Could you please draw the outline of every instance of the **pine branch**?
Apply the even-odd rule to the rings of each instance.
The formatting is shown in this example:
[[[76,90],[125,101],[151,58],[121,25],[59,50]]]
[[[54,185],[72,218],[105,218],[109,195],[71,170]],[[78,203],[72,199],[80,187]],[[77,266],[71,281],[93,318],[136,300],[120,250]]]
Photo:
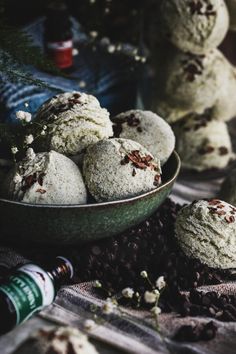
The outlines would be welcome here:
[[[0,48],[4,51],[11,55],[17,62],[23,65],[32,65],[38,68],[52,73],[57,75],[62,74],[61,71],[56,68],[51,61],[46,58],[41,51],[40,48],[32,44],[32,40],[31,36],[18,28],[8,25],[3,19],[0,23]]]
[[[3,1],[0,0],[0,72],[4,79],[13,82],[21,82],[27,84],[33,84],[42,88],[58,92],[62,91],[51,86],[50,84],[34,77],[26,66],[31,66],[58,76],[68,77],[61,70],[57,69],[51,61],[45,57],[39,48],[32,44],[32,39],[30,35],[15,27],[8,25],[6,20],[3,15],[1,17],[1,11],[3,11]]]

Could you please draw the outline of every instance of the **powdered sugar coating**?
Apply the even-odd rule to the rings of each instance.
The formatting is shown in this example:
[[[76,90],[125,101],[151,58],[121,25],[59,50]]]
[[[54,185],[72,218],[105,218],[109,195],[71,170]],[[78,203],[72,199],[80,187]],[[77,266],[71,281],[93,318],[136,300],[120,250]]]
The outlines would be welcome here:
[[[162,1],[161,10],[161,14],[163,30],[169,40],[176,46],[185,52],[190,52],[196,54],[201,54],[219,46],[228,31],[229,25],[229,15],[224,0],[197,0],[199,1],[191,0],[188,1],[184,0],[169,0],[167,1]]]
[[[160,160],[162,165],[167,161],[174,149],[175,143],[175,137],[173,132],[171,128],[167,122],[156,114],[150,111],[134,110],[129,110],[118,115],[112,120],[114,124],[113,130],[116,137],[130,139],[136,141],[145,147],[152,153],[154,157]]]
[[[39,123],[47,126],[46,134],[40,137],[37,141],[37,147],[39,151],[46,151],[53,150],[68,155],[76,155],[83,152],[88,146],[97,142],[102,139],[113,136],[112,124],[109,118],[109,113],[105,108],[101,108],[99,101],[94,96],[78,92],[68,92],[55,96],[41,106],[35,117],[35,122]]]
[[[232,150],[232,146],[230,137],[226,123],[218,121],[212,119],[212,113],[210,111],[201,116],[195,115],[190,115],[176,125],[175,130],[177,142],[176,144],[176,148],[181,158],[182,166],[186,168],[195,170],[202,171],[214,168],[219,169],[225,168],[227,166],[231,159],[236,158]]]
[[[87,200],[87,191],[80,171],[74,162],[65,156],[54,151],[51,151],[47,153],[37,153],[34,158],[27,157],[22,161],[20,162],[11,170],[3,184],[3,193],[6,198],[27,203],[40,204],[84,204]]]
[[[83,172],[86,184],[90,192],[96,200],[100,202],[105,201],[119,200],[135,196],[155,189],[161,182],[160,173],[161,175],[160,161],[154,159],[150,152],[140,144],[134,141],[126,139],[106,139],[88,148],[84,158],[83,167]]]
[[[199,200],[185,207],[178,213],[176,223],[176,236],[180,246],[184,252],[188,257],[198,259],[203,263],[211,267],[223,269],[232,268],[236,268],[236,208],[226,202],[216,199],[211,200]]]

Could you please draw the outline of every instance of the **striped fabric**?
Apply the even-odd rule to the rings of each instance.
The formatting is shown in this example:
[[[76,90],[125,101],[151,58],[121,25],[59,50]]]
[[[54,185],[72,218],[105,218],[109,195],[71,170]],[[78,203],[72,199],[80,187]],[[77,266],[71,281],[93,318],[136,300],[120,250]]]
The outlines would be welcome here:
[[[208,342],[186,343],[176,343],[170,339],[180,326],[184,325],[204,323],[213,320],[209,318],[193,317],[182,318],[175,313],[161,314],[159,318],[160,334],[155,330],[149,313],[145,311],[122,308],[122,315],[119,310],[109,315],[103,315],[101,311],[104,300],[100,299],[94,291],[92,282],[63,287],[59,292],[53,304],[25,323],[19,326],[11,332],[4,336],[0,337],[0,354],[11,354],[14,349],[25,339],[37,329],[54,325],[71,325],[85,332],[85,319],[94,319],[94,307],[96,307],[96,314],[98,314],[98,322],[93,329],[87,332],[88,335],[98,349],[100,354],[117,354],[121,353],[140,354],[165,354],[169,353],[182,354],[235,354],[236,338],[236,325],[234,322],[224,323],[214,320],[218,327],[218,332],[217,337],[213,340]],[[11,248],[0,247],[0,274],[3,274],[3,269],[10,268],[19,264],[26,262],[27,260]],[[215,286],[209,286],[201,287],[200,290],[204,291],[209,291],[213,290],[221,293],[236,295],[236,283],[228,283]]]

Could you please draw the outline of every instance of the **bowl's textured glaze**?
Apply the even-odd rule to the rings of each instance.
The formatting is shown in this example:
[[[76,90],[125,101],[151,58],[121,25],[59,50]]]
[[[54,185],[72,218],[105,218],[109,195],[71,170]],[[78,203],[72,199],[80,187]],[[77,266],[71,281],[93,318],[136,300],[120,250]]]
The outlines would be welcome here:
[[[98,239],[115,235],[141,222],[151,215],[160,205],[166,198],[170,192],[179,172],[180,166],[180,160],[176,152],[173,153],[163,168],[163,184],[155,190],[136,197],[120,201],[82,205],[35,205],[0,199],[0,240],[8,240],[15,243],[23,243],[60,244],[79,244]]]

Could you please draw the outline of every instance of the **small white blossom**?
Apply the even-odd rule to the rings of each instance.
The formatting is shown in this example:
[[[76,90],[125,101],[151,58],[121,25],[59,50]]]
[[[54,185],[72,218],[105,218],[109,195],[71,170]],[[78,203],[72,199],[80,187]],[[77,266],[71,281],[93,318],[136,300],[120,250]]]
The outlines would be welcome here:
[[[89,319],[85,320],[84,324],[84,328],[87,330],[92,330],[96,325],[96,324],[93,320]]]
[[[159,316],[157,315],[161,314],[161,308],[157,306],[154,306],[151,310],[151,311],[155,316]]]
[[[32,143],[34,140],[34,138],[32,134],[28,135],[25,137],[25,143],[28,145],[32,144]]]
[[[80,88],[85,88],[87,84],[86,83],[84,80],[81,80],[79,83]]]
[[[101,45],[105,46],[109,46],[110,42],[110,39],[107,37],[103,37],[100,41]]]
[[[145,271],[141,271],[140,276],[143,278],[147,278],[148,276],[147,272]]]
[[[89,33],[92,38],[96,38],[98,36],[98,32],[96,31],[90,31],[90,33]]]
[[[166,285],[166,283],[163,276],[160,276],[156,281],[156,286],[159,290],[163,289]]]
[[[73,56],[77,56],[79,54],[79,50],[77,48],[73,48],[72,50],[72,54]]]
[[[157,299],[157,295],[153,292],[147,291],[145,291],[144,295],[144,299],[146,303],[155,303]]]
[[[31,113],[23,111],[17,111],[16,114],[16,118],[20,120],[21,121],[30,122],[32,118],[32,117]]]
[[[13,153],[14,155],[18,152],[18,148],[14,146],[14,147],[11,148],[12,155]]]
[[[115,45],[110,44],[107,49],[108,52],[110,53],[114,53],[116,49]]]
[[[47,130],[47,125],[44,125],[42,129],[45,130]]]
[[[127,298],[131,298],[129,299],[133,298],[134,292],[135,291],[131,288],[128,287],[124,289],[123,288],[122,293],[123,297]]]
[[[101,282],[97,280],[96,279],[94,286],[97,288],[101,288],[102,286]]]
[[[15,173],[17,174],[15,175],[13,180],[17,185],[17,183],[21,183],[22,181],[22,175],[21,177],[19,173]]]
[[[116,307],[116,306],[112,301],[110,298],[108,298],[102,307],[102,311],[103,313],[108,315],[112,313],[113,313],[113,312]]]
[[[28,102],[25,102],[24,105],[26,108],[30,106],[29,105]]]
[[[140,61],[141,59],[142,58],[138,55],[135,55],[134,59],[137,61]]]
[[[28,148],[26,152],[26,155],[28,159],[33,160],[35,158],[35,154],[33,149],[32,148]]]
[[[40,134],[41,136],[45,136],[46,134],[45,130],[42,130]]]
[[[147,59],[146,57],[141,57],[141,62],[144,63],[148,60]]]
[[[160,293],[158,289],[154,289],[153,292],[156,296],[158,299],[160,297]]]

